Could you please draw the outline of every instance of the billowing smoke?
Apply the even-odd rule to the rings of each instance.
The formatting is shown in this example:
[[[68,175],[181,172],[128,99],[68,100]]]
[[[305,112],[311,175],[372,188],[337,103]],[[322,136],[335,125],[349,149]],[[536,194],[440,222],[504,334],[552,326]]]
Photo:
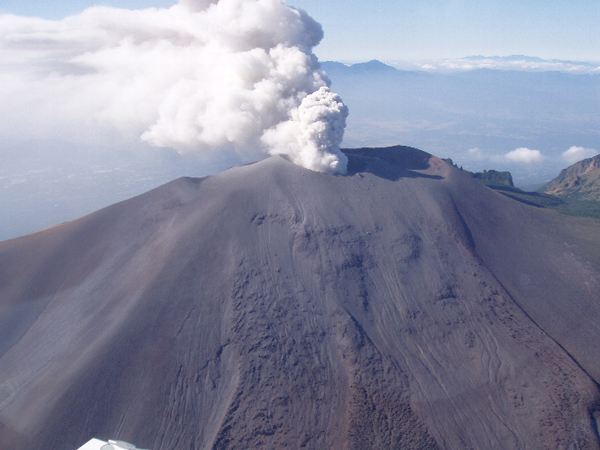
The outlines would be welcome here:
[[[170,9],[127,10],[95,6],[58,22],[0,14],[0,104],[0,114],[5,123],[4,129],[41,130],[116,130],[122,135],[134,135],[153,145],[174,148],[180,152],[232,150],[249,157],[258,157],[262,154],[286,154],[296,163],[316,171],[345,173],[347,160],[339,150],[348,112],[340,98],[329,90],[329,82],[312,50],[324,36],[321,27],[303,11],[290,7],[280,0],[182,0]]]

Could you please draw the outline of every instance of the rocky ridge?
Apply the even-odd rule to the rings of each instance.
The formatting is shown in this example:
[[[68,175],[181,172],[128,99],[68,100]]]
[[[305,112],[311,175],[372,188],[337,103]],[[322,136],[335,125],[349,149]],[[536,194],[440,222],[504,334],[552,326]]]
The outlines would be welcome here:
[[[600,154],[594,157],[582,160],[567,168],[562,170],[558,176],[544,186],[541,190],[547,194],[551,194],[563,197],[568,197],[580,200],[600,200]]]

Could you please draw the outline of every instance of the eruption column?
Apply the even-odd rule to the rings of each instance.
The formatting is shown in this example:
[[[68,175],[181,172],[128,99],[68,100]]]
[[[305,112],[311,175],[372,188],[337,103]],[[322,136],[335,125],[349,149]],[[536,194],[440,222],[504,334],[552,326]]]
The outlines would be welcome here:
[[[324,37],[321,26],[301,10],[293,8],[280,0],[183,0],[169,9],[128,10],[95,6],[58,22],[0,14],[0,55],[3,61],[0,101],[1,114],[7,118],[23,116],[20,124],[28,122],[33,129],[43,124],[56,135],[68,136],[69,132],[87,134],[90,125],[115,131],[125,136],[136,136],[153,145],[174,148],[180,152],[232,150],[255,159],[268,154],[287,154],[293,162],[314,170],[332,173],[345,171],[346,159],[339,149],[343,136],[347,109],[338,96],[329,90],[329,82],[312,50]]]

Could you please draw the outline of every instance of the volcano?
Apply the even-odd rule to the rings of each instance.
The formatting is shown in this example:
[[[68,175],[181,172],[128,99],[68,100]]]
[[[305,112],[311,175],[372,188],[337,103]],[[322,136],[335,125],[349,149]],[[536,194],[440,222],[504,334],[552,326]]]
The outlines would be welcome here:
[[[0,243],[0,448],[74,450],[92,438],[123,440],[151,450],[182,449],[220,450],[249,449],[600,449],[596,421],[600,408],[600,224],[590,219],[569,217],[521,204],[490,189],[444,161],[414,148],[347,149],[348,175],[328,175],[307,170],[278,156],[201,179],[181,178],[142,195],[42,232]]]

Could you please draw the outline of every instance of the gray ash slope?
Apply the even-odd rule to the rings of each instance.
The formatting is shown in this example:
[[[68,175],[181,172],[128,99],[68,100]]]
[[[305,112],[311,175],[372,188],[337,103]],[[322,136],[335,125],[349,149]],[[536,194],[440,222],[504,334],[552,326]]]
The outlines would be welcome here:
[[[43,232],[0,243],[0,448],[73,450],[92,437],[122,439],[150,449],[493,449],[600,449],[593,414],[600,406],[600,224],[591,220],[566,217],[520,204],[491,190],[437,158],[412,148],[349,150],[350,175],[334,176],[311,172],[278,156],[203,179],[179,179],[148,193]]]

